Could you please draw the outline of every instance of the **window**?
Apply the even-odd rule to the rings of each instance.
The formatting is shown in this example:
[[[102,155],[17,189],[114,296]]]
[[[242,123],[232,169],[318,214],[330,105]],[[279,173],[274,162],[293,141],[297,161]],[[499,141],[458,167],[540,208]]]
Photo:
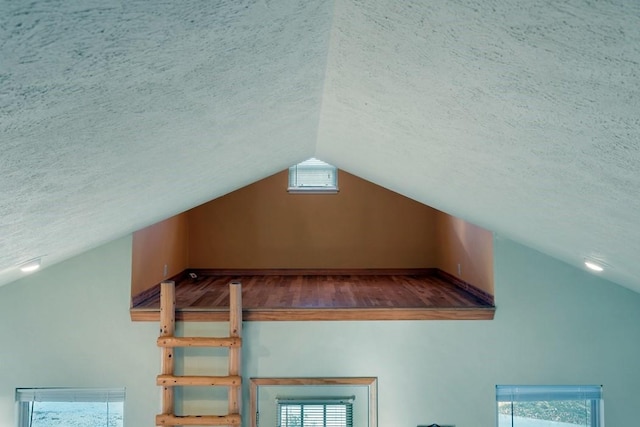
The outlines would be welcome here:
[[[123,411],[125,392],[122,388],[113,389],[43,388],[22,388],[16,390],[16,399],[18,403],[18,417],[19,427],[119,427],[123,427]]]
[[[312,158],[289,168],[289,178],[288,191],[292,193],[334,193],[338,191],[337,180],[337,168],[316,158]]]
[[[497,415],[497,427],[572,427],[576,426],[585,427],[603,427],[603,406],[601,386],[520,386],[507,385],[496,387]]]
[[[353,421],[352,398],[333,398],[329,399],[278,399],[278,427],[353,427]]]
[[[250,385],[250,427],[272,427],[278,425],[282,427],[290,427],[301,424],[304,420],[301,415],[297,417],[299,424],[294,424],[296,415],[294,406],[289,407],[289,412],[282,412],[281,405],[306,405],[315,403],[320,405],[335,404],[342,405],[349,404],[341,409],[345,419],[341,424],[339,420],[337,426],[378,427],[377,414],[377,377],[333,377],[329,378],[307,377],[297,378],[287,377],[285,378],[250,378]],[[322,427],[326,421],[326,426],[333,427],[330,417],[318,421],[317,427]],[[282,396],[296,396],[294,398]]]

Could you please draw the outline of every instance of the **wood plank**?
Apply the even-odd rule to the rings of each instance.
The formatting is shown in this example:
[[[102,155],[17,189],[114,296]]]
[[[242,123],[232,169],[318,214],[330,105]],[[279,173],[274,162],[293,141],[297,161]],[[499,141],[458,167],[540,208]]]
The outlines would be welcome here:
[[[177,386],[220,386],[237,387],[241,385],[242,381],[241,377],[237,375],[231,376],[184,376],[162,375],[157,375],[157,385],[170,387]]]
[[[173,415],[161,414],[156,416],[156,425],[161,426],[221,426],[232,426],[241,425],[241,417],[237,414],[233,414],[221,416],[210,415],[194,416],[179,416]]]
[[[432,308],[416,308],[412,309],[392,308],[317,309],[306,309],[261,309],[244,310],[243,317],[244,321],[340,321],[349,320],[358,321],[381,320],[493,320],[496,308],[452,308],[448,309]],[[228,312],[197,310],[184,310],[176,313],[177,320],[193,322],[221,322],[229,320]],[[131,310],[132,321],[152,321],[157,322],[159,318],[158,310],[149,310],[141,311]]]
[[[259,310],[246,312],[245,319],[251,321],[268,321],[295,320],[299,321],[334,320],[488,320],[493,319],[495,309],[405,309],[383,308],[365,308],[363,309],[301,309]],[[185,320],[189,319],[196,320],[199,316],[195,313],[178,313],[184,316]]]
[[[242,339],[238,337],[160,337],[157,340],[157,347],[171,347],[173,348],[178,347],[240,347]]]
[[[176,288],[177,319],[189,321],[229,321],[229,282],[237,278],[243,282],[243,313],[245,321],[315,320],[485,320],[494,318],[495,307],[477,295],[469,291],[446,275],[440,274],[438,269],[425,269],[432,272],[428,275],[403,275],[373,274],[381,271],[366,270],[367,274],[343,275],[280,275],[270,274],[263,276],[199,276],[194,279],[186,277]],[[160,306],[157,301],[145,301],[144,306],[131,308],[130,314],[134,321],[151,321],[159,319],[154,311]],[[328,272],[324,270],[310,270],[315,273]],[[414,269],[413,273],[426,270]],[[348,270],[352,272],[362,272],[362,270]]]
[[[251,283],[246,287],[244,306],[248,308],[327,307],[395,307],[442,306],[447,303],[459,306],[491,306],[470,293],[437,276],[386,276],[264,276],[242,277],[242,280]],[[222,288],[218,280],[205,279],[182,282],[177,288],[177,308],[205,308],[228,307],[228,289]],[[151,301],[135,308],[156,308]]]

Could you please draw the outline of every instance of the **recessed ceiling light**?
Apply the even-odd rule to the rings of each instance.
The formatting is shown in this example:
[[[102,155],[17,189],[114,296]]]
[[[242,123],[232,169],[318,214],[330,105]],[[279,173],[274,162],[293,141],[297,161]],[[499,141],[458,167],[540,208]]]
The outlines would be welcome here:
[[[590,269],[597,272],[601,272],[603,271],[603,267],[590,261],[585,261],[585,266]]]
[[[28,261],[21,265],[20,266],[21,271],[27,273],[35,271],[39,269],[41,265],[41,258],[37,258],[32,260]]]

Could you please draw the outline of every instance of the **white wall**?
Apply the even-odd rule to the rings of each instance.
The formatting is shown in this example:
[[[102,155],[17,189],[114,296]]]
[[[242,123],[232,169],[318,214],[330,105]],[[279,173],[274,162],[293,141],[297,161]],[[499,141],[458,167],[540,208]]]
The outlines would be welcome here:
[[[155,377],[159,372],[159,352],[155,346],[158,326],[152,323],[132,323],[128,314],[131,271],[131,237],[114,242],[0,288],[0,427],[14,427],[14,393],[16,387],[49,387],[62,386],[97,387],[126,387],[125,417],[127,426],[151,426],[155,422],[151,416],[159,407],[159,392],[155,384]]]
[[[434,423],[470,427],[495,426],[494,391],[495,383],[592,383],[604,385],[606,423],[611,426],[634,425],[640,394],[640,370],[635,366],[640,357],[640,295],[509,241],[498,238],[494,241],[497,317],[492,321],[305,322],[245,322],[244,372],[247,377],[286,376],[378,376],[380,427],[411,426]],[[154,384],[159,368],[159,351],[155,346],[157,327],[156,323],[131,323],[128,314],[131,254],[130,237],[112,243],[0,289],[0,427],[13,426],[13,396],[15,387],[48,386],[127,386],[125,421],[129,427],[153,426],[155,414],[159,407],[159,393]],[[224,357],[196,352],[187,356],[195,362],[194,372],[210,364],[224,363]],[[210,327],[206,324],[187,324],[188,333]],[[213,325],[212,331],[224,331],[225,324]]]

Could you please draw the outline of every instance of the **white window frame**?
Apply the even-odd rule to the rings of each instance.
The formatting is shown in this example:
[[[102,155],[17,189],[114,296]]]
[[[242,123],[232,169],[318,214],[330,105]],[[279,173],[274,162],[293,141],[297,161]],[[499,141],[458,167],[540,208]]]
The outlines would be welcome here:
[[[125,388],[16,388],[17,416],[18,427],[29,427],[31,410],[34,402],[76,402],[99,403],[124,403],[125,397]]]
[[[498,385],[496,388],[496,426],[499,426],[499,403],[504,402],[510,403],[513,405],[518,402],[551,401],[566,401],[581,400],[590,401],[591,408],[590,409],[591,416],[590,423],[590,427],[604,427],[604,405],[602,395],[602,386],[598,385]],[[513,427],[517,427],[517,424],[513,424],[513,410],[512,413],[512,423]]]
[[[348,397],[306,397],[302,398],[290,397],[282,397],[277,399],[278,427],[287,427],[288,425],[282,424],[282,408],[285,406],[301,406],[301,412],[304,413],[304,407],[319,406],[323,406],[323,427],[331,427],[333,424],[327,424],[328,421],[332,421],[326,418],[326,410],[327,406],[345,406],[346,421],[345,427],[353,427],[353,406],[354,396]]]
[[[315,158],[311,158],[289,168],[288,193],[307,194],[334,194],[338,192],[338,171],[336,167]]]

